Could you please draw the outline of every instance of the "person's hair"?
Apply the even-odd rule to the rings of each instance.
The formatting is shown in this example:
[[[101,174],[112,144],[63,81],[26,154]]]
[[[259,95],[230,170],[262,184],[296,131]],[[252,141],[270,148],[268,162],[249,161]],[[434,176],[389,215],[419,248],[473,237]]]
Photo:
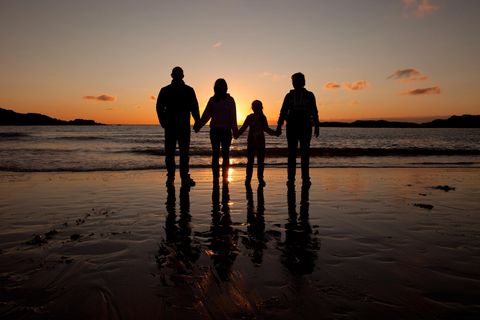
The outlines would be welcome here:
[[[173,68],[171,73],[171,77],[176,80],[180,80],[183,79],[184,74],[183,73],[183,69],[181,67],[177,66]]]
[[[303,73],[298,72],[294,74],[293,74],[291,78],[292,78],[292,82],[295,88],[303,88],[305,85],[305,77]]]
[[[262,102],[259,100],[254,100],[252,103],[252,109],[255,113],[258,112],[262,112],[263,106]]]
[[[220,78],[215,81],[214,88],[214,100],[217,101],[224,98],[227,94],[228,88],[227,82],[224,79]]]

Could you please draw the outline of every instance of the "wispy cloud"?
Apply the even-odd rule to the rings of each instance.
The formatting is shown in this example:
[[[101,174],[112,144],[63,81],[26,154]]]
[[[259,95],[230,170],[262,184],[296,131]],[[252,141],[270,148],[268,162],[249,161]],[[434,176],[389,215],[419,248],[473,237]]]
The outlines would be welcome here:
[[[335,82],[329,82],[325,84],[324,87],[325,90],[333,90],[341,88],[341,85]]]
[[[430,0],[402,0],[407,16],[413,15],[420,18],[439,10],[440,6],[430,3]]]
[[[395,72],[386,79],[390,79],[399,80],[403,82],[420,81],[426,80],[429,78],[428,77],[417,70],[413,68],[409,68],[407,69],[403,69],[395,71]]]
[[[365,89],[368,85],[367,81],[363,80],[359,80],[352,83],[347,83],[349,82],[344,83],[343,87],[348,90],[352,90],[356,91]]]
[[[283,80],[287,78],[287,75],[283,74],[274,73],[272,72],[265,71],[259,74],[260,77],[269,78],[273,81],[275,82]]]
[[[90,95],[81,97],[86,100],[91,100],[107,102],[112,102],[116,101],[117,98],[114,96],[112,96],[107,94],[103,94],[98,96],[92,96]]]
[[[402,93],[402,95],[414,95],[412,96],[421,95],[436,95],[441,94],[441,90],[439,86],[435,86],[435,87],[424,88],[420,88],[412,90]]]
[[[217,42],[212,45],[212,48],[219,48],[223,46],[223,43],[220,41]]]

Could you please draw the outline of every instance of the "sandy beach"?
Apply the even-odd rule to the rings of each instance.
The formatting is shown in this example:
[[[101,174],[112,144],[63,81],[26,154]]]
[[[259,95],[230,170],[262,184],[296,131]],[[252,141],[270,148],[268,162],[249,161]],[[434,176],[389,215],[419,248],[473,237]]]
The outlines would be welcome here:
[[[181,189],[178,180],[174,189],[166,190],[164,172],[151,170],[115,172],[51,173],[0,173],[0,319],[7,319],[382,319],[479,319],[480,309],[480,168],[344,168],[312,169],[312,186],[308,191],[299,185],[289,192],[285,184],[286,168],[266,168],[266,188],[258,189],[254,178],[251,191],[244,187],[244,168],[235,168],[228,188],[213,188],[209,169],[194,169],[191,173],[198,185],[190,190]]]

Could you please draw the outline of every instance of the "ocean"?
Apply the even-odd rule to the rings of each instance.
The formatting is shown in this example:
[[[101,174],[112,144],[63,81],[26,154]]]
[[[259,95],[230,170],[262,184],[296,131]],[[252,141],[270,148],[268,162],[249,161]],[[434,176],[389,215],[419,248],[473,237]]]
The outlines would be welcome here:
[[[69,171],[74,172],[97,171],[114,171],[160,169],[164,168],[163,129],[156,125],[109,125],[105,126],[0,126],[0,171],[27,172],[46,172]],[[424,128],[321,128],[319,138],[312,138],[311,147],[311,167],[430,167],[480,167],[480,129]],[[194,168],[210,166],[210,154],[209,128],[205,126],[199,134],[191,133],[190,165]],[[286,167],[287,161],[286,157],[287,147],[285,133],[278,137],[267,136],[267,148],[266,165],[274,167]],[[231,163],[235,166],[246,166],[246,132],[241,138],[232,141],[231,154]]]

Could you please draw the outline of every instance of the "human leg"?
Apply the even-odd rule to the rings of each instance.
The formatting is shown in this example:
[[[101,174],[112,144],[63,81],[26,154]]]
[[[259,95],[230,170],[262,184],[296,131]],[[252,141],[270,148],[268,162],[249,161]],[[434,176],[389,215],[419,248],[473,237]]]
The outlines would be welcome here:
[[[255,154],[255,147],[249,144],[247,148],[247,159],[246,178],[245,183],[246,185],[251,183],[251,178],[252,180],[254,162]]]
[[[178,138],[180,157],[180,175],[182,180],[182,184],[186,186],[194,186],[195,182],[190,178],[189,171],[189,157],[190,135],[190,128],[187,128],[179,133],[179,140]]]
[[[219,168],[220,146],[220,136],[217,131],[213,128],[211,128],[210,131],[210,138],[212,149],[212,172],[214,180],[218,182],[219,176]]]
[[[221,149],[222,157],[222,175],[224,182],[228,182],[229,159],[229,149],[231,144],[232,136],[231,130],[224,130],[222,134],[221,135],[221,141],[222,151]]]
[[[259,146],[257,149],[257,175],[259,183],[260,186],[264,187],[266,184],[264,180],[264,168],[265,150],[265,146]]]
[[[173,184],[175,177],[175,153],[177,138],[176,131],[173,129],[168,129],[166,128],[164,132],[165,148],[165,163],[167,170],[167,184]]]
[[[295,128],[289,128],[287,124],[287,129],[286,133],[287,137],[288,153],[288,167],[287,171],[288,179],[287,184],[294,184],[295,180],[296,170],[296,161],[298,141],[298,136],[296,131]]]
[[[304,185],[309,185],[310,183],[309,169],[310,149],[310,145],[312,133],[311,127],[307,128],[306,127],[302,133],[302,135],[300,141],[301,164],[302,180]]]

